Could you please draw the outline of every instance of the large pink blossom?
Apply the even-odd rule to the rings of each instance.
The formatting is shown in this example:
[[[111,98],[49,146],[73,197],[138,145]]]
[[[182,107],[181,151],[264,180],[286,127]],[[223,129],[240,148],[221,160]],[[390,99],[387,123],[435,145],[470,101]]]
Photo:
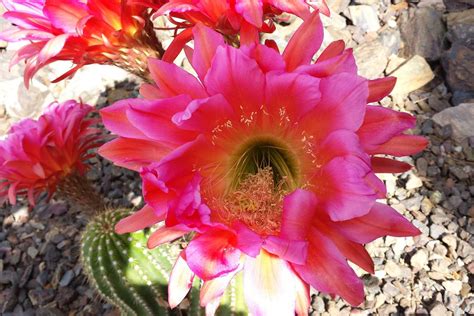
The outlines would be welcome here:
[[[41,117],[37,120],[25,119],[12,126],[6,138],[0,142],[0,205],[8,198],[11,204],[15,204],[17,195],[24,195],[28,197],[30,203],[34,204],[38,194],[45,190],[52,193],[61,180],[72,173],[83,174],[87,169],[85,161],[90,155],[89,150],[98,146],[100,137],[98,131],[91,126],[95,121],[86,117],[92,110],[91,106],[71,100],[63,103],[52,103]]]
[[[151,235],[147,246],[154,247],[194,231],[194,236],[175,264],[169,283],[169,302],[173,308],[185,297],[195,276],[203,280],[201,303],[212,315],[226,287],[236,274],[243,273],[246,302],[250,312],[255,315],[306,315],[309,307],[309,286],[324,292],[339,295],[353,305],[361,304],[364,296],[363,284],[348,264],[349,260],[372,273],[373,263],[363,245],[382,236],[414,236],[420,232],[391,207],[375,201],[385,196],[385,188],[374,172],[400,172],[411,168],[407,164],[376,155],[402,156],[416,153],[426,147],[426,140],[417,136],[405,135],[404,131],[416,125],[413,116],[367,103],[377,102],[390,92],[394,84],[393,78],[369,81],[359,76],[352,52],[341,42],[335,42],[325,49],[315,63],[310,62],[322,43],[323,31],[319,15],[311,14],[297,31],[282,54],[272,48],[254,43],[235,48],[225,44],[221,35],[200,24],[194,28],[194,51],[189,53],[197,78],[173,64],[150,58],[149,65],[155,84],[142,86],[141,92],[145,99],[122,100],[100,112],[106,127],[119,137],[100,148],[100,153],[118,165],[140,171],[143,181],[143,190],[146,206],[132,216],[121,221],[115,229],[120,233],[135,231],[164,221],[164,225]]]
[[[37,71],[46,65],[58,60],[71,60],[75,65],[72,69],[56,80],[60,80],[72,74],[84,65],[96,63],[103,64],[114,64],[140,75],[144,73],[146,66],[143,61],[149,56],[159,57],[161,50],[161,46],[155,36],[149,17],[148,5],[160,6],[162,0],[146,0],[142,1],[120,0],[105,1],[95,0],[0,0],[6,10],[3,17],[16,26],[1,33],[0,38],[9,42],[13,42],[26,40],[31,42],[18,51],[10,64],[15,64],[22,60],[26,60],[26,67],[24,76],[26,86]]]

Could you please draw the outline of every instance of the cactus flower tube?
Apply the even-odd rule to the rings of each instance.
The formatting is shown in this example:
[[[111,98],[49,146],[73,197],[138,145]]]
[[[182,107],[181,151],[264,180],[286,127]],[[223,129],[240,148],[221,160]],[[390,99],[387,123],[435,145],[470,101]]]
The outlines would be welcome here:
[[[26,60],[26,67],[24,75],[25,85],[28,86],[31,79],[37,71],[46,65],[58,60],[68,60],[74,62],[74,67],[54,81],[58,81],[71,75],[84,65],[91,64],[113,64],[144,78],[149,79],[146,69],[146,58],[151,57],[161,57],[163,50],[155,35],[152,24],[149,18],[148,2],[154,5],[159,5],[162,1],[155,0],[135,2],[128,0],[99,1],[95,0],[82,1],[78,0],[0,0],[6,10],[3,17],[17,26],[0,33],[0,38],[8,42],[13,42],[26,40],[31,42],[18,50],[11,62],[12,66],[22,60]]]
[[[25,119],[12,126],[6,138],[0,141],[0,203],[9,200],[11,204],[16,204],[16,196],[26,196],[33,206],[37,197],[42,191],[47,191],[51,194],[57,190],[68,196],[71,201],[81,204],[88,204],[95,209],[103,207],[102,202],[88,184],[84,176],[88,168],[85,162],[91,156],[90,150],[94,149],[100,144],[102,136],[99,131],[92,126],[95,121],[86,116],[93,110],[91,106],[71,100],[63,103],[52,103],[38,120]]]
[[[357,75],[357,68],[351,50],[346,50],[342,42],[332,43],[313,64],[311,60],[322,44],[323,28],[318,13],[312,13],[294,34],[283,54],[257,42],[235,48],[225,44],[221,35],[199,23],[193,30],[195,43],[193,53],[189,55],[197,77],[163,60],[150,59],[149,66],[155,85],[143,85],[141,91],[145,99],[122,100],[101,111],[105,126],[119,137],[101,147],[100,153],[118,165],[141,171],[146,207],[116,224],[116,232],[123,233],[136,231],[160,222],[165,224],[149,237],[148,246],[152,248],[192,232],[192,238],[174,265],[169,284],[169,304],[176,307],[189,291],[194,278],[203,280],[200,301],[210,316],[216,311],[226,287],[237,277],[242,277],[246,305],[251,315],[307,315],[309,306],[309,288],[340,296],[353,305],[359,305],[364,299],[363,283],[349,265],[349,261],[373,273],[373,263],[363,244],[383,236],[415,236],[420,231],[395,210],[375,200],[385,196],[385,188],[374,172],[402,172],[410,166],[377,154],[400,156],[416,153],[426,146],[425,138],[403,134],[416,123],[410,115],[371,105],[387,95],[395,85],[392,78],[370,81]]]

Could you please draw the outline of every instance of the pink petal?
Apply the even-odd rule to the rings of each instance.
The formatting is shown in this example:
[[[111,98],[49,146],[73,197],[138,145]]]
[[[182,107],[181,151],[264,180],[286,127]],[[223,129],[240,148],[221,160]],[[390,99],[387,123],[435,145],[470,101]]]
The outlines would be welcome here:
[[[54,57],[60,53],[64,47],[66,41],[69,37],[70,36],[66,34],[62,34],[60,35],[55,37],[49,40],[39,53],[37,61],[39,65],[42,65],[46,63],[49,59]]]
[[[140,170],[140,168],[160,159],[168,153],[169,153],[171,149],[156,142],[138,139],[124,138],[117,138],[101,146],[98,153],[103,157],[114,162],[115,165],[138,171]]]
[[[309,7],[306,3],[306,1],[292,0],[271,0],[271,4],[284,12],[287,12],[292,13],[298,16],[303,19],[307,18],[310,14]]]
[[[261,236],[251,230],[245,225],[239,222],[233,225],[232,228],[236,231],[237,241],[236,247],[249,256],[256,257],[260,252],[263,242],[263,240]]]
[[[280,258],[293,263],[300,264],[305,264],[307,257],[308,245],[307,241],[301,241],[289,240],[285,239],[275,236],[268,236],[265,240],[263,246],[264,249]]]
[[[198,24],[193,28],[194,42],[194,51],[193,55],[192,64],[202,82],[211,66],[212,59],[213,59],[218,46],[224,45],[224,41],[221,35],[209,28],[202,25],[202,24]]]
[[[143,103],[143,100],[139,99],[125,99],[127,100],[122,100],[100,110],[101,117],[104,124],[107,129],[113,133],[125,137],[131,138],[146,139],[146,136],[138,129],[131,124],[126,115],[126,111],[130,108],[131,105],[135,104],[139,105]]]
[[[383,144],[373,149],[367,151],[371,154],[383,154],[392,155],[398,157],[406,156],[415,154],[420,152],[425,149],[428,144],[428,140],[424,137],[420,136],[408,135],[400,135],[394,137],[390,140]]]
[[[189,230],[175,227],[170,227],[162,226],[152,233],[149,238],[147,244],[148,249],[152,249],[162,244],[170,242],[181,237],[190,231]]]
[[[240,273],[241,267],[235,270],[228,273],[215,278],[204,282],[200,292],[200,302],[201,306],[205,307],[209,304],[216,300],[220,300],[230,282],[239,271]]]
[[[249,312],[253,315],[257,316],[268,315],[294,315],[296,304],[296,284],[295,282],[296,276],[287,262],[264,251],[262,251],[255,259],[250,257],[246,259],[244,267],[244,293]]]
[[[366,159],[366,155],[363,151],[361,145],[360,145],[358,136],[353,132],[346,130],[336,130],[328,135],[320,144],[316,154],[317,159],[319,164],[324,164],[336,157],[349,155],[356,156]]]
[[[278,51],[273,48],[263,45],[254,45],[250,46],[244,46],[239,49],[246,52],[246,54],[257,62],[261,70],[265,73],[272,71],[278,71],[283,72],[285,69],[285,63],[282,57]]]
[[[140,93],[145,99],[150,100],[160,99],[165,98],[164,94],[160,91],[156,85],[148,84],[145,83],[140,86]]]
[[[412,169],[411,165],[404,162],[399,161],[391,159],[380,157],[372,157],[371,160],[372,168],[374,173],[402,173]]]
[[[262,0],[235,0],[235,8],[238,13],[242,15],[245,20],[258,28],[262,27],[263,19],[263,10],[262,6],[263,6]]]
[[[369,103],[381,101],[384,97],[388,96],[393,89],[396,83],[397,79],[396,77],[385,77],[387,78],[382,78],[373,80],[369,80],[369,94],[367,102]]]
[[[343,40],[339,40],[333,42],[328,45],[318,58],[316,62],[317,63],[322,62],[340,55],[344,52],[345,48],[345,43]]]
[[[420,231],[394,209],[384,204],[379,203],[375,203],[367,215],[346,221],[338,222],[338,229],[348,238],[356,242],[364,244],[372,241],[380,237],[387,236],[403,237],[420,235]]]
[[[185,297],[189,291],[192,286],[194,274],[188,266],[184,258],[184,250],[175,263],[171,272],[168,287],[168,300],[171,310],[180,304],[180,303]]]
[[[304,121],[301,122],[308,132],[318,138],[323,137],[332,131],[342,129],[352,131],[357,131],[363,122],[368,92],[366,79],[347,73],[341,73],[321,80],[320,85],[322,96],[320,103],[314,109],[311,113],[304,117]],[[313,124],[316,120],[319,124]]]
[[[302,279],[316,289],[326,293],[339,295],[349,303],[354,306],[361,304],[364,299],[363,283],[350,267],[345,259],[331,239],[316,229],[312,229],[310,236],[310,244],[307,265],[292,265]]]
[[[281,74],[274,72],[266,73],[266,84],[265,91],[267,108],[265,110],[275,117],[279,117],[280,112],[283,108],[291,121],[297,121],[316,106],[320,100],[321,95],[319,87],[319,79],[304,74],[286,73]]]
[[[359,135],[360,141],[364,148],[369,151],[390,140],[390,139],[406,130],[414,127],[416,123],[416,118],[407,113],[400,112],[378,106],[369,106],[368,105],[363,123],[357,133]]]
[[[54,26],[68,33],[73,34],[76,32],[76,27],[79,20],[83,17],[89,14],[85,5],[79,1],[75,0],[46,0],[43,12],[49,19]]]
[[[193,131],[206,132],[211,132],[215,127],[228,120],[233,116],[233,109],[227,102],[222,95],[215,95],[211,97],[192,101],[184,110],[173,115],[172,120],[174,123],[182,129]]]
[[[282,221],[280,232],[281,237],[293,240],[306,240],[308,232],[311,226],[311,223],[316,211],[317,199],[313,192],[298,189],[284,198]]]
[[[347,49],[341,54],[323,61],[318,60],[315,64],[309,65],[303,65],[294,70],[297,72],[306,73],[319,78],[327,77],[334,74],[343,73],[348,73],[356,75],[358,70],[355,61],[353,54],[352,49]]]
[[[119,221],[115,226],[115,232],[118,234],[122,234],[134,232],[144,229],[164,220],[165,216],[165,212],[160,213],[156,213],[149,205],[145,205],[144,207],[131,215]]]
[[[292,37],[287,46],[283,54],[283,57],[286,62],[287,70],[291,71],[304,64],[308,64],[311,62],[312,58],[321,46],[323,39],[323,28],[318,11],[309,16]]]
[[[238,268],[241,252],[235,247],[236,241],[236,236],[231,232],[223,230],[213,229],[193,239],[189,244],[185,250],[187,261],[190,268],[202,279],[206,281],[220,276],[226,273],[233,271]]]
[[[167,97],[177,96],[182,94],[186,94],[193,98],[203,98],[207,96],[206,92],[199,82],[195,77],[179,67],[177,65],[159,60],[151,57],[148,61],[149,70],[153,79],[162,93]]]
[[[257,63],[246,55],[241,51],[228,46],[220,46],[217,50],[213,60],[212,67],[209,71],[205,79],[205,84],[210,94],[222,94],[229,103],[235,108],[243,107],[243,111],[247,113],[255,111],[259,109],[263,103],[265,78]],[[247,79],[252,78],[252,80]]]
[[[326,210],[333,221],[340,221],[349,219],[367,214],[370,210],[378,196],[378,192],[366,182],[365,178],[370,171],[370,169],[367,164],[358,158],[352,156],[336,157],[323,167],[322,171],[319,177],[324,180],[324,185],[318,189],[317,195],[319,199],[319,208]]]
[[[172,63],[174,61],[181,51],[188,41],[189,42],[192,38],[192,30],[191,28],[187,28],[176,36],[175,36],[173,40],[166,50],[162,57],[162,60],[166,62]]]

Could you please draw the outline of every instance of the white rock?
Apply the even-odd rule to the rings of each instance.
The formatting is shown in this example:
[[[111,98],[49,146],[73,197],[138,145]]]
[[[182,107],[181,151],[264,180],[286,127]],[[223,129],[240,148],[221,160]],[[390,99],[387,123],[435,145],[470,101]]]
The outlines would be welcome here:
[[[380,25],[377,13],[377,11],[374,7],[367,5],[357,5],[353,6],[349,6],[350,17],[354,25],[358,26],[362,31],[367,32],[375,32],[380,29]]]
[[[458,280],[454,280],[452,281],[444,281],[442,284],[446,291],[450,292],[454,294],[459,295],[461,291],[463,282]]]
[[[354,56],[358,67],[358,71],[360,75],[369,79],[373,79],[381,77],[388,63],[389,50],[378,39],[368,42],[366,42],[359,46],[355,48],[354,52]]]
[[[405,95],[422,87],[429,82],[434,78],[434,74],[431,69],[429,65],[424,58],[418,55],[416,55],[402,65],[390,75],[397,78],[397,82],[391,95]]]
[[[452,126],[454,139],[455,138],[460,141],[465,138],[474,136],[474,103],[464,103],[454,107],[448,108],[434,115],[432,119],[437,123],[443,126],[450,124]]]
[[[343,12],[348,6],[350,2],[350,0],[326,0],[326,2],[332,12],[337,13]]]
[[[407,190],[412,190],[423,186],[422,180],[420,178],[413,174],[411,174],[405,186]]]
[[[420,249],[412,256],[410,260],[411,266],[417,269],[421,269],[427,265],[428,261],[428,256],[427,252],[423,249]]]

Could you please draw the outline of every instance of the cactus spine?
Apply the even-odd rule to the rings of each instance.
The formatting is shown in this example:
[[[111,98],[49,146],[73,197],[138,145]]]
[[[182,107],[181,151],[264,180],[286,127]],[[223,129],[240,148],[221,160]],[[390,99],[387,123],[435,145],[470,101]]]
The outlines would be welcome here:
[[[121,219],[132,212],[125,210],[109,211],[100,214],[89,223],[83,235],[81,251],[84,270],[92,283],[104,299],[111,303],[120,309],[122,315],[167,315],[174,314],[167,307],[167,286],[171,269],[175,259],[170,246],[166,245],[150,250],[146,246],[148,234],[142,231],[129,234],[119,235],[114,232],[114,226]]]

